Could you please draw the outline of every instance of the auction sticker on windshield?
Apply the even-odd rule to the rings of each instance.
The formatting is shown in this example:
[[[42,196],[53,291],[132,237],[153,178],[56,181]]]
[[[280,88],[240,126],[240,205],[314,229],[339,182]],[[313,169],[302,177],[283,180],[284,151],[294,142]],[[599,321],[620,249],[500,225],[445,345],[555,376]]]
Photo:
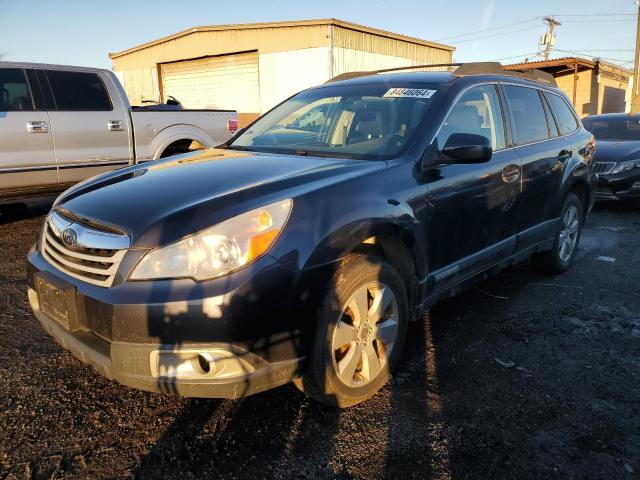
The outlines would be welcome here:
[[[416,98],[423,98],[427,99],[432,97],[436,92],[436,90],[425,89],[407,88],[391,88],[382,96],[387,98],[392,97],[407,98],[405,97]]]

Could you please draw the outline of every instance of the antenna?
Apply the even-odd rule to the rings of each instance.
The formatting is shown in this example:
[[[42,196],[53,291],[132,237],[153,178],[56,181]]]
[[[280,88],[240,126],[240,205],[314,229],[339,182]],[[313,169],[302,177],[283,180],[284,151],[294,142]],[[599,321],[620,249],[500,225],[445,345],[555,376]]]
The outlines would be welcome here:
[[[540,37],[540,45],[543,49],[545,61],[549,61],[552,49],[555,44],[555,28],[562,24],[556,20],[551,16],[547,16],[542,20],[548,24],[548,31]]]

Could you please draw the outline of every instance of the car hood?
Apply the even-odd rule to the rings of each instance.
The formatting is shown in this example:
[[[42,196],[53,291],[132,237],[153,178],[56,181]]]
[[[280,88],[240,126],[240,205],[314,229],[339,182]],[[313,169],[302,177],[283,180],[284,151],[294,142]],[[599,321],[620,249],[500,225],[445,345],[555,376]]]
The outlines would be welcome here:
[[[93,178],[73,187],[62,195],[56,203],[55,208],[73,217],[124,231],[130,236],[134,247],[148,248],[171,242],[249,210],[286,198],[294,198],[314,189],[385,167],[386,162],[321,158],[317,157],[247,152],[218,149],[212,149],[201,153],[180,155],[164,160],[126,168]]]
[[[595,161],[600,162],[617,162],[640,158],[640,141],[622,141],[600,140],[596,140],[596,146]]]

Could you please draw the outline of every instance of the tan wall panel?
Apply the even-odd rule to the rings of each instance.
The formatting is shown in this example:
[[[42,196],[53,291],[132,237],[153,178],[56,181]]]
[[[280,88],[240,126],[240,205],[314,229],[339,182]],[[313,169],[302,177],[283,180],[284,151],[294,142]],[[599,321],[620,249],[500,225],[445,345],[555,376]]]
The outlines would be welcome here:
[[[328,25],[319,25],[317,26],[262,28],[256,29],[209,31],[195,32],[115,58],[113,62],[113,70],[120,70],[136,69],[154,66],[158,63],[165,63],[179,60],[224,54],[234,52],[257,50],[264,53],[319,47],[328,45]]]
[[[123,86],[132,105],[141,105],[143,100],[159,100],[159,94],[157,86],[157,69],[155,68],[138,69],[134,70],[126,70],[122,72],[122,78]]]
[[[598,100],[597,83],[592,70],[587,70],[578,72],[578,79],[577,83],[575,107],[578,114],[582,117],[589,115],[598,113]],[[574,77],[573,73],[569,73],[556,77],[556,81],[559,88],[561,88],[573,103],[573,97]]]
[[[449,50],[442,49],[399,40],[386,37],[348,29],[336,26],[332,26],[333,30],[333,47],[374,53],[391,57],[399,57],[412,60],[413,64],[447,63],[451,63],[453,52]]]

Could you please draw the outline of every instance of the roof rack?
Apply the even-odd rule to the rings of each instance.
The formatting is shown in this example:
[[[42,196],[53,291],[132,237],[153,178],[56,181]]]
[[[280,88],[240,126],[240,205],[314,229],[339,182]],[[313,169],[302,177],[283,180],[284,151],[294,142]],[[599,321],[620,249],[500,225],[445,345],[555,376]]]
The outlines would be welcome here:
[[[543,83],[553,86],[557,86],[554,76],[547,72],[536,69],[507,70],[498,62],[471,62],[469,63],[448,63],[416,65],[368,71],[346,72],[330,79],[325,83],[330,83],[343,80],[391,72],[427,68],[458,67],[451,73],[455,76],[486,75],[499,75],[515,77]]]

